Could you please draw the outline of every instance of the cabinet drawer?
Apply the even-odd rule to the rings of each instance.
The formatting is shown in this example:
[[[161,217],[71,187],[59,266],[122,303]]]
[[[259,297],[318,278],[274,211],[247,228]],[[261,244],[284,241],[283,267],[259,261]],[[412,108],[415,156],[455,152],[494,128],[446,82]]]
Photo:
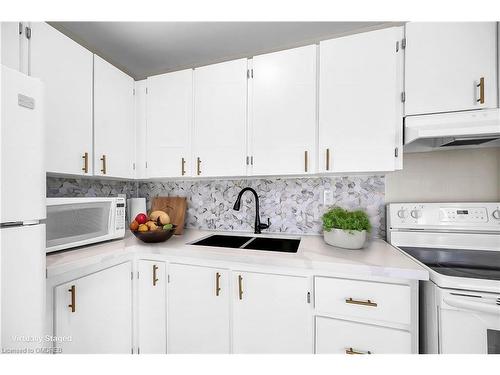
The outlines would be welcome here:
[[[315,307],[318,312],[322,313],[346,316],[356,318],[361,318],[406,324],[410,324],[411,312],[411,293],[410,286],[343,279],[320,277],[315,277]]]
[[[322,317],[316,317],[316,353],[321,354],[405,354],[411,353],[411,336],[409,332],[400,330],[359,323],[340,320]]]

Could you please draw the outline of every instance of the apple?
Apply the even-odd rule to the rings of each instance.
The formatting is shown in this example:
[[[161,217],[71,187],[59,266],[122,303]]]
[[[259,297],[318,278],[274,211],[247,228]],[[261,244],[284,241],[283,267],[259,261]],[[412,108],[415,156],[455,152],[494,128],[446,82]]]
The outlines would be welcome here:
[[[136,216],[135,221],[140,224],[144,224],[149,220],[147,215],[143,213],[140,213]]]

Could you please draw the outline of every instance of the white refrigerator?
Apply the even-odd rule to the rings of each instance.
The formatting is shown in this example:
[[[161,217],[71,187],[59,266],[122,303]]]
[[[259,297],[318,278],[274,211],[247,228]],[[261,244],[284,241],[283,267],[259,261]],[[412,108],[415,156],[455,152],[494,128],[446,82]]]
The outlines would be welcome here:
[[[46,192],[44,124],[43,105],[43,86],[40,80],[29,77],[17,71],[1,66],[1,87],[0,106],[1,124],[0,151],[0,291],[0,345],[3,353],[36,353],[43,345],[45,302],[45,225],[43,221],[46,217]]]

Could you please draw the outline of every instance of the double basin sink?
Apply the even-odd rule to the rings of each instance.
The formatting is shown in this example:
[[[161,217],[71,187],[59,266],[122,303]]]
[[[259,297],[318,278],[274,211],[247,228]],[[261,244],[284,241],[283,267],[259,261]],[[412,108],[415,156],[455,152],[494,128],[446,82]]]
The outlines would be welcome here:
[[[190,245],[205,246],[245,249],[271,251],[291,253],[296,253],[300,243],[300,239],[288,239],[282,238],[260,237],[240,236],[226,235],[221,235],[215,234],[194,242]]]

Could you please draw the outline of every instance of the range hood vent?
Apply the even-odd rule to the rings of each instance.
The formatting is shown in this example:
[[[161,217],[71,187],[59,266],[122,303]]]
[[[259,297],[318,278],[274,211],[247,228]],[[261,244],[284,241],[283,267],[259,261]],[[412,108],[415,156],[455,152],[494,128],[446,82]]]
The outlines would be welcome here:
[[[419,152],[458,148],[500,147],[500,109],[488,109],[482,110],[468,111],[449,113],[427,115],[411,116],[406,117],[404,121],[404,152]]]

